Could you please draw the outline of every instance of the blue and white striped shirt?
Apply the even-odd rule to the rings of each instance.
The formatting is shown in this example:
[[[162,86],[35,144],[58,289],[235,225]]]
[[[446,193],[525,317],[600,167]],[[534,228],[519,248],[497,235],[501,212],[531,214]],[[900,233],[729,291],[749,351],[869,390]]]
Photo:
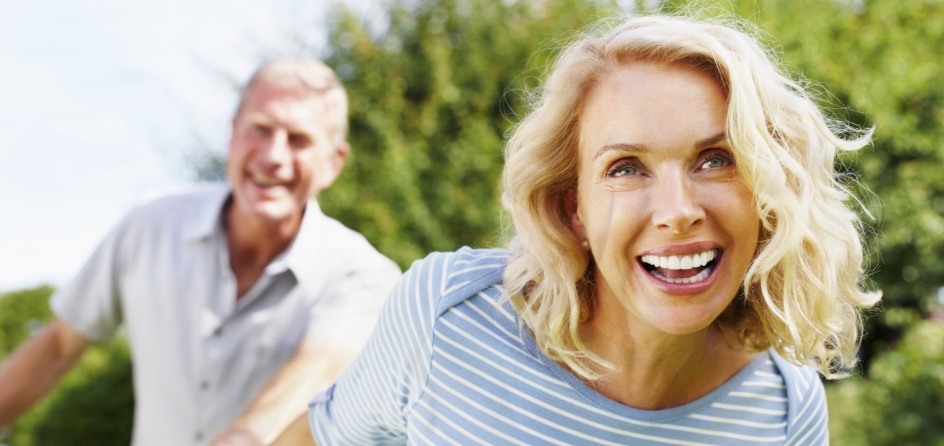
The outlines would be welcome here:
[[[734,445],[828,445],[827,410],[823,387],[815,371],[789,363],[772,351],[763,354],[720,387],[692,403],[665,410],[640,410],[607,399],[538,351],[531,337],[520,333],[516,314],[507,303],[499,303],[504,292],[501,278],[509,253],[503,250],[477,250],[464,248],[454,253],[435,253],[415,264],[405,275],[386,304],[379,323],[364,350],[337,383],[311,401],[310,425],[319,446],[382,444],[479,445],[584,445],[599,444]]]

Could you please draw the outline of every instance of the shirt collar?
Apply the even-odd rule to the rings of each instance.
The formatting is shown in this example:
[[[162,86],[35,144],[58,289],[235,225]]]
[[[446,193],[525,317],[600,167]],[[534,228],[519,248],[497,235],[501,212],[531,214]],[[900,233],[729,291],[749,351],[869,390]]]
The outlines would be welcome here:
[[[327,260],[324,255],[324,247],[326,243],[330,243],[330,234],[321,227],[327,218],[315,199],[309,199],[298,234],[284,252],[275,258],[270,266],[271,267],[278,263],[283,263],[285,267],[295,275],[297,281],[304,286],[310,285],[309,281],[310,275],[301,271],[324,270],[318,266]]]
[[[231,191],[229,187],[222,187],[208,194],[206,198],[206,204],[198,208],[193,218],[192,223],[186,231],[184,235],[185,240],[195,242],[207,239],[218,233],[222,235],[222,226],[223,210],[228,202],[230,201]]]
[[[284,251],[275,257],[266,268],[266,274],[276,274],[288,269],[302,285],[306,285],[310,275],[301,273],[301,271],[321,270],[320,263],[328,261],[323,254],[324,246],[332,242],[330,231],[320,228],[328,219],[315,199],[309,199],[306,208],[298,234]],[[223,212],[231,198],[231,188],[220,188],[219,193],[211,194],[207,199],[207,205],[200,207],[185,235],[185,239],[192,242],[207,240],[217,235],[225,240],[222,221],[224,217]]]

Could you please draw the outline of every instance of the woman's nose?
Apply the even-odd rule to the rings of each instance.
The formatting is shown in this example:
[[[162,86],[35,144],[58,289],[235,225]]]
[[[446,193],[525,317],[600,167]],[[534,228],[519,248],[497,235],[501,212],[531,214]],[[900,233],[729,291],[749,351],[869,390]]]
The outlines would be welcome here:
[[[674,234],[685,234],[704,220],[705,216],[704,209],[699,201],[696,184],[682,172],[674,172],[660,176],[656,181],[653,202],[653,223],[658,229],[670,231]]]

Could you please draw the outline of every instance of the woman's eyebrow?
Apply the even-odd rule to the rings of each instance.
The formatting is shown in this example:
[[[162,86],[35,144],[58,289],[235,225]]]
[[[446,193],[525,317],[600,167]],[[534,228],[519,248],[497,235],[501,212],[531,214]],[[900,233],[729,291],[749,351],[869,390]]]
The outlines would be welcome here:
[[[594,159],[598,159],[604,154],[611,151],[625,152],[642,154],[651,152],[651,148],[645,144],[623,143],[615,143],[602,146],[594,155]],[[712,136],[698,140],[693,145],[694,149],[698,149],[716,144],[719,142],[726,140],[727,136],[725,132],[720,132]]]
[[[699,140],[694,144],[694,148],[697,149],[713,145],[722,141],[726,140],[726,132],[721,132],[717,134],[710,137]]]
[[[604,154],[611,151],[639,153],[647,153],[651,152],[651,148],[642,144],[620,143],[613,144],[608,144],[601,147],[594,155],[594,160],[599,158]]]

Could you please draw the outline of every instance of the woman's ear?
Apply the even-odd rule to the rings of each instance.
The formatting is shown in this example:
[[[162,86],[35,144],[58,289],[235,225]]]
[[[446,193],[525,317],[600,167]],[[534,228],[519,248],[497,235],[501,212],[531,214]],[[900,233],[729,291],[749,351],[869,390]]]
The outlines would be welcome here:
[[[564,201],[564,206],[570,228],[577,240],[582,242],[587,240],[586,231],[580,215],[576,191],[571,191],[565,192]]]

